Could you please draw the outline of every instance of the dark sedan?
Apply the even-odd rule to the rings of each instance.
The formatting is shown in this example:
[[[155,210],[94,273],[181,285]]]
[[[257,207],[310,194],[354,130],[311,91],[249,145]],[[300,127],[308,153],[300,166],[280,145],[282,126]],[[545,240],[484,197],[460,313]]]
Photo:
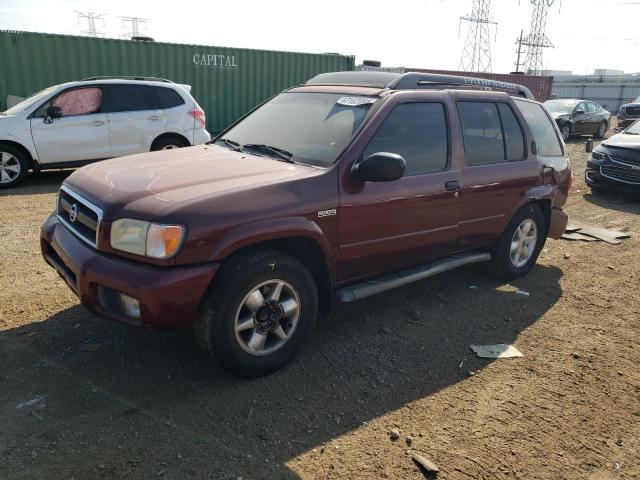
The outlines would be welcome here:
[[[544,102],[544,104],[554,118],[560,130],[565,141],[574,135],[592,135],[596,138],[603,138],[609,128],[611,113],[596,103],[589,101],[577,99],[555,99]]]
[[[640,118],[640,96],[631,103],[627,104],[621,106],[618,113],[617,120],[618,126],[622,128],[626,128]]]
[[[585,174],[586,183],[594,190],[613,188],[640,193],[640,119],[623,131],[609,138],[598,145],[593,151],[587,163]]]

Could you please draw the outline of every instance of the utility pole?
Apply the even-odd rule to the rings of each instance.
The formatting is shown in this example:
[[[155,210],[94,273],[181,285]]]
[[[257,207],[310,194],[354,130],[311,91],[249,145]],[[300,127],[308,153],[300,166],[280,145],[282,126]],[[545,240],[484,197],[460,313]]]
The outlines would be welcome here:
[[[120,17],[123,23],[123,27],[127,27],[126,26],[129,22],[131,30],[124,34],[120,37],[126,37],[131,38],[140,36],[140,26],[143,25],[146,27],[147,19],[138,17]]]
[[[468,21],[470,24],[462,54],[459,68],[463,71],[480,72],[486,72],[491,71],[491,54],[490,25],[497,25],[490,14],[490,0],[473,0],[472,13],[466,16],[460,17],[459,34],[462,21]]]
[[[86,19],[88,24],[88,29],[82,32],[81,33],[86,35],[90,37],[102,37],[105,35],[96,29],[96,20],[102,21],[102,26],[106,25],[104,19],[105,14],[97,14],[93,12],[84,12],[76,11],[78,18],[78,22],[82,19]]]
[[[533,11],[531,21],[530,32],[524,39],[522,44],[528,47],[524,63],[527,74],[541,74],[544,68],[543,59],[543,48],[553,48],[553,45],[545,34],[548,10],[556,0],[529,0],[533,6]]]
[[[520,72],[520,62],[522,50],[523,40],[523,29],[521,29],[520,37],[517,41],[518,46],[517,55],[516,67],[515,72]]]

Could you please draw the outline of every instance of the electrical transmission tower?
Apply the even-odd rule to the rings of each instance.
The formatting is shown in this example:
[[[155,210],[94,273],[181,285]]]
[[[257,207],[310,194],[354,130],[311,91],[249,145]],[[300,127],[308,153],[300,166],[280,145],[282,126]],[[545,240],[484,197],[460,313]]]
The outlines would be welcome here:
[[[460,28],[462,21],[466,21],[470,23],[460,63],[460,70],[464,71],[479,72],[486,72],[491,71],[491,54],[490,25],[497,25],[490,14],[490,0],[473,0],[472,14],[466,16],[460,17]]]
[[[140,36],[140,26],[144,26],[146,29],[146,24],[148,19],[137,17],[122,17],[123,27],[126,27],[127,23],[130,24],[130,31],[120,36],[122,37],[131,38]]]
[[[531,21],[530,32],[522,41],[522,45],[528,47],[524,63],[524,69],[526,73],[533,74],[541,74],[544,68],[543,59],[543,48],[553,48],[553,44],[545,34],[548,10],[556,0],[530,0],[533,7],[533,12]]]
[[[81,33],[86,35],[90,37],[102,37],[105,35],[96,29],[96,20],[102,21],[102,26],[106,25],[104,19],[105,14],[97,14],[93,12],[84,12],[76,11],[78,18],[78,23],[82,19],[86,19],[88,24],[88,29],[82,32]]]

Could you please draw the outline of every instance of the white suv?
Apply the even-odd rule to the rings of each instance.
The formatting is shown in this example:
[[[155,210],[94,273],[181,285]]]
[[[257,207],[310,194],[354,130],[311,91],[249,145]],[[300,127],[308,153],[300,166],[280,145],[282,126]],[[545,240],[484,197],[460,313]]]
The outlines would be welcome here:
[[[165,80],[140,77],[128,78],[96,77],[50,87],[28,98],[0,114],[0,188],[12,187],[23,179],[29,169],[38,170],[77,167],[97,160],[156,150],[182,147],[205,143],[211,139],[205,127],[205,113],[189,93],[191,86],[178,84]]]

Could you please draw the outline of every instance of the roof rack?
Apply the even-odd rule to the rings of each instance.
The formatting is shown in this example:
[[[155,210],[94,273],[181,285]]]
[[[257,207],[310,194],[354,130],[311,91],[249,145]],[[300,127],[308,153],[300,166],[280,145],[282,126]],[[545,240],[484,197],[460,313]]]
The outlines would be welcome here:
[[[412,72],[404,73],[356,71],[354,72],[336,72],[320,74],[307,81],[306,85],[350,85],[367,86],[379,88],[387,88],[395,90],[418,89],[472,88],[478,89],[503,91],[510,94],[530,99],[536,99],[527,87],[521,85],[505,82],[474,77],[420,73]]]
[[[152,81],[171,83],[175,83],[172,81],[167,79],[155,77],[135,76],[96,76],[94,77],[85,78],[78,81],[92,81],[101,80],[116,79],[129,80]]]

